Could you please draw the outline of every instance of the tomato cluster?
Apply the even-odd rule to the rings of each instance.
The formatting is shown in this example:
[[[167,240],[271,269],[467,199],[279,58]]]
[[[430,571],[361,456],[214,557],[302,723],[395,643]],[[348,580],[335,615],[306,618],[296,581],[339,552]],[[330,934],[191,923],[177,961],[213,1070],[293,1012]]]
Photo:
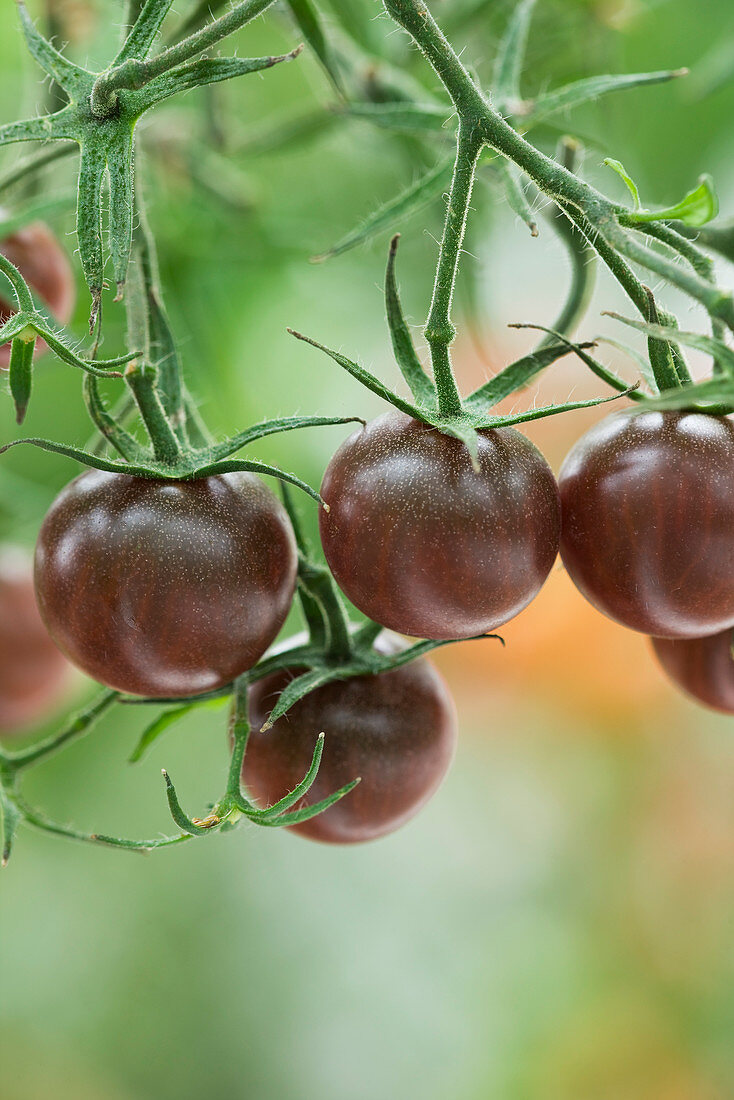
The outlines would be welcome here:
[[[483,431],[475,464],[463,443],[399,412],[390,412],[355,432],[332,457],[322,484],[321,538],[330,570],[350,600],[376,623],[398,633],[438,640],[481,635],[507,622],[535,598],[559,552],[571,577],[590,602],[623,625],[653,635],[655,651],[670,677],[708,706],[734,713],[734,428],[728,419],[696,413],[633,411],[611,416],[590,430],[567,455],[558,484],[543,457],[522,434],[510,428]],[[87,674],[122,692],[155,697],[188,696],[220,688],[253,667],[277,635],[293,600],[298,565],[295,539],[285,510],[257,478],[242,472],[177,482],[90,470],[74,481],[56,499],[41,528],[36,554],[35,589],[45,624],[62,651]],[[371,839],[397,829],[431,796],[450,765],[456,734],[454,707],[443,683],[425,659],[376,674],[333,680],[305,695],[268,732],[259,732],[279,695],[302,668],[282,669],[253,684],[250,695],[251,737],[243,768],[244,784],[261,803],[271,806],[296,786],[307,769],[320,731],[327,735],[319,776],[300,808],[314,804],[359,775],[361,784],[322,814],[291,827],[312,839],[341,844]],[[381,635],[378,652],[396,653],[395,635]]]

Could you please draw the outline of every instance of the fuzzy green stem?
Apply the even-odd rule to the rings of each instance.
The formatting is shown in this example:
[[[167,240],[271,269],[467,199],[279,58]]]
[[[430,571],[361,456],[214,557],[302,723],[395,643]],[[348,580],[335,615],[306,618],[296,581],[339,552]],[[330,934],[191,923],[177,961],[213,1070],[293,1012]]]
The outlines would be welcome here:
[[[425,332],[430,349],[439,409],[442,416],[451,417],[461,413],[461,401],[451,366],[450,347],[457,333],[451,319],[451,310],[460,254],[465,235],[468,211],[474,182],[477,161],[482,143],[473,127],[462,124],[459,130],[455,166],[449,195],[443,236],[440,249],[431,305]]]
[[[125,372],[125,378],[133,395],[145,425],[157,460],[165,465],[175,466],[181,455],[180,446],[162,405],[156,383],[157,372],[151,365],[132,362]]]
[[[227,13],[196,32],[147,61],[130,59],[100,75],[96,81],[92,90],[90,102],[92,113],[96,118],[104,119],[114,112],[117,101],[117,92],[124,89],[139,89],[157,77],[162,75],[211,48],[261,14],[273,4],[275,0],[243,0]]]
[[[629,212],[577,177],[563,166],[531,145],[499,114],[475,84],[435,22],[423,0],[383,0],[384,7],[390,16],[408,32],[423,52],[443,83],[455,106],[461,122],[480,129],[484,143],[514,162],[537,186],[543,193],[557,201],[570,203],[585,215],[613,249],[661,276],[704,305],[711,315],[720,318],[734,331],[734,294],[712,286],[695,273],[684,270],[677,263],[647,247],[622,227],[618,219]]]

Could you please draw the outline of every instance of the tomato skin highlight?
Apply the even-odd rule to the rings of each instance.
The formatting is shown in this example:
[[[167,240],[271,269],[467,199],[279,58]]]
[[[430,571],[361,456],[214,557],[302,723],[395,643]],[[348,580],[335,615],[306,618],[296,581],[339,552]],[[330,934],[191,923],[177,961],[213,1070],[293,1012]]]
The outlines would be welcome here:
[[[250,716],[253,727],[241,772],[246,789],[264,806],[274,804],[298,784],[309,768],[319,732],[326,733],[320,770],[312,788],[293,810],[316,803],[359,776],[362,781],[340,801],[312,819],[288,828],[306,838],[332,844],[352,844],[376,839],[400,828],[421,809],[439,787],[453,759],[458,732],[453,701],[442,678],[429,662],[422,659],[387,672],[330,683],[309,694],[264,733],[259,732],[280,692],[299,670],[278,672],[254,684],[250,691]],[[381,636],[377,646],[384,652],[395,652],[405,645],[398,639]]]
[[[39,614],[34,593],[32,565],[22,550],[4,545],[0,550],[0,734],[16,733],[41,720],[63,702],[72,669],[49,636]]]
[[[194,694],[219,688],[255,664],[279,631],[288,613],[295,589],[297,562],[295,539],[286,513],[272,493],[252,474],[236,473],[184,482],[137,478],[93,470],[78,477],[56,498],[41,528],[36,551],[35,582],[40,611],[55,642],[78,667],[107,686],[133,694],[161,697]]]
[[[474,471],[465,444],[401,413],[388,412],[352,435],[336,452],[327,469],[320,492],[332,511],[320,515],[321,538],[326,559],[340,587],[355,606],[375,621],[398,633],[438,640],[469,637],[491,631],[519,613],[537,594],[552,568],[559,547],[560,503],[555,479],[543,456],[524,436],[509,427],[483,432],[479,438],[479,472]]]
[[[653,650],[660,664],[672,682],[693,699],[712,709],[734,715],[734,658],[732,654],[734,631],[728,629],[713,636],[697,639],[652,639]]]
[[[580,591],[603,613],[632,629],[655,636],[689,638],[713,634],[734,624],[734,425],[727,419],[697,413],[649,412],[615,414],[605,419],[583,436],[567,456],[559,477],[563,514],[561,553],[565,568]]]
[[[73,313],[76,297],[76,290],[74,274],[67,255],[48,227],[40,222],[35,222],[19,230],[0,241],[0,252],[16,266],[31,288],[40,298],[58,322],[65,325],[69,322]],[[8,297],[8,292],[4,286],[0,298],[0,324],[5,323],[16,310],[13,297]],[[11,345],[0,345],[0,370],[9,368]],[[39,340],[36,351],[43,351],[47,346]]]

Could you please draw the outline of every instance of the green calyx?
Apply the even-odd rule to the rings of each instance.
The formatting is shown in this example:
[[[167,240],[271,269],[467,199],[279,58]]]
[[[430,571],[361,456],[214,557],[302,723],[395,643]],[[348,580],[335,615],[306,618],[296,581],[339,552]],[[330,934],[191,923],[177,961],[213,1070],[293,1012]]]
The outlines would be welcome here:
[[[141,116],[168,98],[194,88],[262,70],[296,57],[300,48],[286,55],[247,59],[233,58],[193,59],[262,12],[274,0],[247,0],[199,31],[157,55],[150,56],[162,24],[172,5],[172,0],[146,0],[118,55],[104,73],[92,72],[71,62],[41,35],[31,19],[22,0],[17,0],[20,19],[29,52],[61,89],[69,102],[53,114],[0,126],[0,146],[20,141],[75,142],[80,150],[77,205],[77,235],[84,276],[92,298],[90,328],[93,332],[99,313],[105,278],[105,252],[103,244],[103,209],[109,204],[109,252],[118,301],[124,293],[133,237],[134,184],[134,137],[136,125]]]
[[[614,387],[618,392],[609,397],[556,404],[507,415],[491,415],[491,410],[502,400],[526,386],[546,368],[561,357],[574,352],[589,365],[585,350],[594,346],[594,342],[575,344],[560,333],[552,332],[552,341],[543,343],[532,352],[509,365],[467,397],[461,398],[454,384],[449,396],[449,408],[442,400],[434,364],[434,378],[427,374],[420,360],[402,309],[396,278],[395,265],[399,235],[391,240],[385,283],[386,315],[396,362],[411,392],[412,400],[406,399],[392,391],[370,372],[345,356],[291,329],[287,330],[297,338],[325,352],[340,366],[370,390],[404,413],[462,441],[467,447],[476,467],[478,451],[478,433],[595,405],[634,393],[636,389],[618,379]],[[613,375],[601,367],[605,381],[609,382]],[[446,352],[454,334],[447,334],[445,341]],[[443,378],[453,381],[450,366]]]

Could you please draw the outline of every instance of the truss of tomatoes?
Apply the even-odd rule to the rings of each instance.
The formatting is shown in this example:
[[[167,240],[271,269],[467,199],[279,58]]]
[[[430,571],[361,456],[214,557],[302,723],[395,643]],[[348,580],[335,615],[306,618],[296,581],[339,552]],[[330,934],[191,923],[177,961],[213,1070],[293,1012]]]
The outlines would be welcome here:
[[[372,630],[368,649],[388,662],[383,670],[318,676],[295,661],[252,683],[249,703],[253,732],[241,772],[248,791],[269,807],[296,787],[309,766],[319,732],[327,734],[318,779],[299,805],[304,810],[360,777],[361,784],[323,812],[291,826],[309,838],[332,843],[360,842],[392,832],[412,816],[436,790],[450,765],[456,738],[456,714],[445,684],[425,658],[389,668],[389,661],[407,647],[398,634],[440,642],[488,635],[519,613],[538,594],[559,553],[576,586],[600,611],[631,629],[650,634],[661,665],[677,684],[705,704],[734,714],[734,426],[722,415],[643,406],[612,415],[585,434],[565,460],[558,484],[543,456],[511,423],[596,402],[584,402],[501,419],[486,412],[507,393],[502,373],[462,403],[461,413],[449,423],[438,414],[435,387],[410,352],[398,357],[416,404],[398,398],[350,360],[329,351],[343,367],[398,406],[355,431],[331,458],[321,488],[320,534],[325,559],[341,590],[385,634]],[[122,463],[99,463],[63,489],[43,521],[35,552],[35,587],[40,614],[59,649],[80,669],[108,687],[130,695],[169,700],[219,692],[258,664],[282,628],[296,592],[300,552],[288,513],[245,463],[239,468],[192,469],[185,477],[168,477],[155,465],[129,474]],[[560,339],[506,369],[515,389],[560,355],[585,347]],[[395,307],[394,247],[388,271],[387,299]],[[391,325],[406,334],[401,312],[392,308]],[[309,423],[343,422],[337,418],[306,418]]]

